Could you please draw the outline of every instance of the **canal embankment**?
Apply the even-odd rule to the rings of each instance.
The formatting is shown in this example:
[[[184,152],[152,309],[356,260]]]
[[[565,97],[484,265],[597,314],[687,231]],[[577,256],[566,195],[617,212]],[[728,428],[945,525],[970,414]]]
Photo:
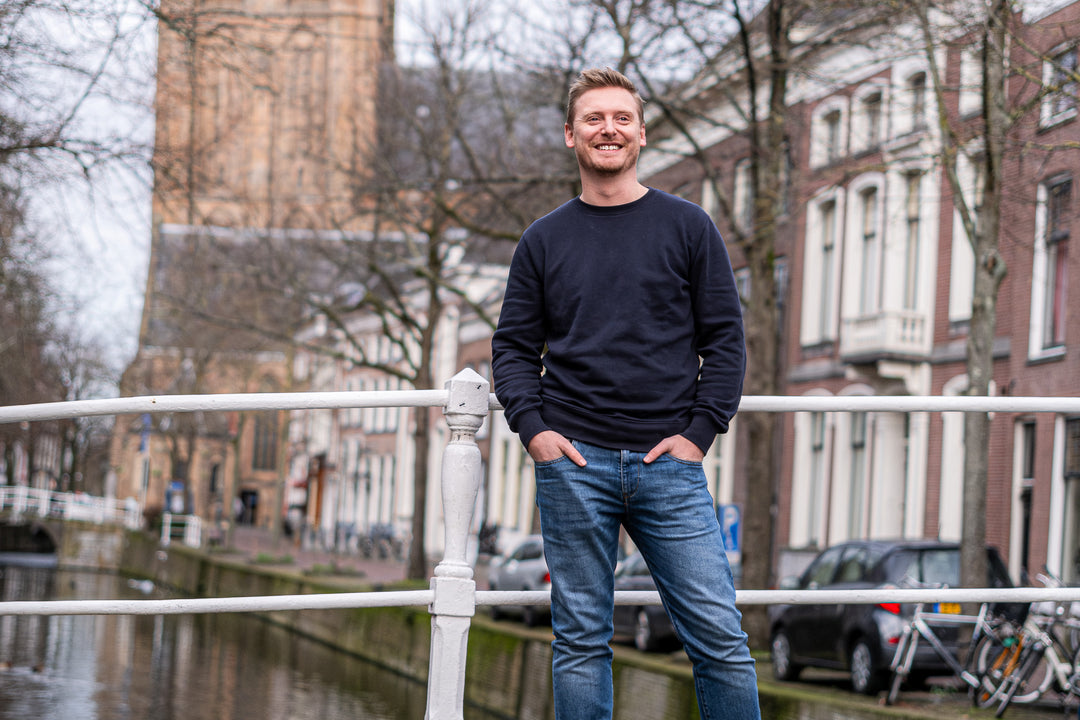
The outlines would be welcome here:
[[[141,533],[126,533],[116,565],[126,575],[148,579],[175,592],[192,597],[233,597],[426,588],[426,583],[373,579],[337,566],[331,561],[290,567],[290,559],[269,554],[254,557],[175,546],[161,549],[155,538]],[[508,718],[547,720],[553,717],[550,682],[550,629],[532,629],[511,621],[494,621],[485,614],[475,616],[469,634],[465,695],[466,703]],[[426,682],[431,634],[430,615],[422,608],[364,608],[274,612],[264,614],[272,622],[417,681]],[[761,658],[758,669],[763,718],[873,720],[879,718],[930,720],[992,717],[992,712],[971,708],[964,694],[942,683],[922,691],[905,693],[900,705],[886,708],[879,699],[859,696],[847,689],[841,674],[808,671],[802,683],[773,682],[766,658]],[[616,647],[614,664],[616,717],[622,720],[690,719],[697,716],[691,668],[683,652],[647,656],[627,647]],[[1008,716],[1020,720],[1060,716],[1061,710],[1012,707]]]

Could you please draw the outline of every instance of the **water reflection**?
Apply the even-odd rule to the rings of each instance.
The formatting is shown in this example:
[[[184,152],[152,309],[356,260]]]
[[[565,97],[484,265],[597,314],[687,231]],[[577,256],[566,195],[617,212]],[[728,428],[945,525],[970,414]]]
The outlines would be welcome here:
[[[272,720],[398,719],[423,717],[426,692],[422,685],[254,618],[236,613],[227,615],[129,616],[0,617],[0,720],[23,720],[27,718],[93,718],[97,720],[152,718],[156,720],[228,720],[257,717]],[[0,600],[138,598],[149,596],[116,576],[27,567],[0,567]],[[465,714],[472,720],[490,720],[491,716],[471,710]]]

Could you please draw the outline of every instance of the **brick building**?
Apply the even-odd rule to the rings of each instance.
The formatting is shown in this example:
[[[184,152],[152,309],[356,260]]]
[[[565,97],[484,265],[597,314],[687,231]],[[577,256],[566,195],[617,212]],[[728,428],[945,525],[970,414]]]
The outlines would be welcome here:
[[[930,62],[916,28],[894,18],[886,41],[834,43],[802,55],[790,85],[785,209],[776,235],[778,298],[782,311],[783,395],[956,395],[967,389],[965,357],[972,303],[974,259],[940,157],[942,131]],[[1079,272],[1077,253],[1068,252],[1072,230],[1080,228],[1080,205],[1072,185],[1077,166],[1077,47],[1080,42],[1080,3],[1023,3],[1010,46],[1009,105],[1022,117],[1010,133],[1006,157],[1000,252],[1009,271],[999,291],[992,388],[998,394],[1076,396],[1080,391],[1080,321],[1067,279]],[[783,418],[775,543],[781,554],[803,553],[854,537],[961,537],[964,422],[960,413],[791,413]],[[1018,415],[997,413],[990,424],[987,538],[1003,552],[1015,577],[1046,565],[1069,581],[1080,581],[1080,418],[1048,414]],[[751,215],[745,125],[726,98],[740,94],[734,85],[730,95],[714,90],[703,115],[732,121],[698,126],[697,136],[731,203],[731,213],[721,213],[705,188],[703,165],[687,156],[676,135],[649,144],[661,150],[643,153],[643,172],[650,184],[679,193],[710,208],[725,236]],[[971,127],[981,110],[978,58],[958,30],[943,27],[936,60],[943,73],[942,108],[957,128]],[[980,203],[980,141],[961,142],[957,173],[969,204]],[[746,278],[745,259],[731,246],[737,277]],[[750,491],[735,480],[735,497]]]
[[[375,141],[377,77],[393,43],[393,0],[224,0],[214,3],[167,0],[158,9],[158,63],[151,256],[137,356],[123,375],[123,395],[277,391],[291,389],[289,338],[303,320],[295,304],[286,301],[290,284],[331,274],[333,260],[312,249],[368,236],[370,220],[355,190]],[[201,414],[118,418],[111,451],[118,497],[137,497],[149,510],[170,505],[209,518],[221,518],[235,509],[245,523],[275,523],[284,492],[285,413],[263,412],[214,417]],[[278,338],[264,331],[268,326],[279,331]]]

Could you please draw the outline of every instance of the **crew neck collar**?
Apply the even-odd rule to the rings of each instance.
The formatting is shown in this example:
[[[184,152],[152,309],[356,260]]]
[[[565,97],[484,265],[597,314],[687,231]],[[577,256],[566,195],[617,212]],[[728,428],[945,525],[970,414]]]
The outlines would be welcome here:
[[[598,214],[615,214],[634,209],[644,203],[657,192],[652,187],[647,187],[645,193],[640,197],[630,202],[616,205],[596,205],[585,202],[579,195],[575,200],[579,206],[588,211]]]

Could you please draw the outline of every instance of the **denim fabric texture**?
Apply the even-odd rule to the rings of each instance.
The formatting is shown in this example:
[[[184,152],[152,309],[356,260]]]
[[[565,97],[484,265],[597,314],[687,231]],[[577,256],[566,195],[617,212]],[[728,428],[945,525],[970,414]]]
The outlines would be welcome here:
[[[614,594],[613,575],[617,559],[620,524],[625,529],[649,565],[665,607],[691,661],[702,720],[757,720],[760,716],[755,668],[735,603],[735,589],[713,503],[701,464],[664,455],[646,466],[643,452],[607,449],[573,441],[588,463],[581,468],[566,457],[536,465],[537,498],[547,560],[552,580],[553,675],[556,720],[610,720],[613,710],[612,649]]]

